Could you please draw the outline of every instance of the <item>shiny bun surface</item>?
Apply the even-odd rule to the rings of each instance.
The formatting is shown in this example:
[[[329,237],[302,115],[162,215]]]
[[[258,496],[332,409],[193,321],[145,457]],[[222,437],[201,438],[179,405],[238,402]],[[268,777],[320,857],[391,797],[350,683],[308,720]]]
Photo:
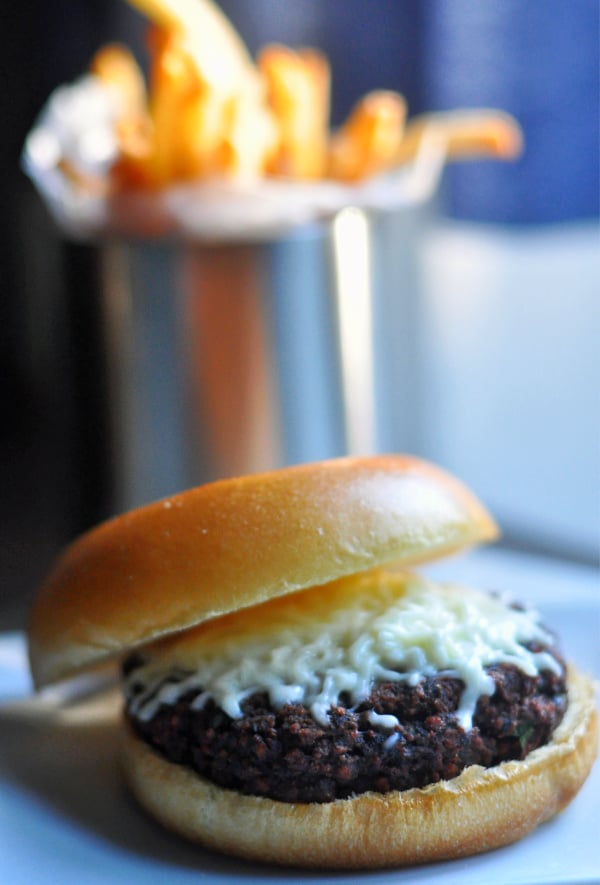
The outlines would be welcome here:
[[[78,539],[61,556],[34,601],[28,631],[30,664],[36,686],[44,686],[137,646],[225,614],[392,561],[408,565],[433,559],[497,536],[495,522],[474,495],[453,477],[431,464],[409,456],[392,455],[363,458],[342,458],[207,484],[112,519]]]

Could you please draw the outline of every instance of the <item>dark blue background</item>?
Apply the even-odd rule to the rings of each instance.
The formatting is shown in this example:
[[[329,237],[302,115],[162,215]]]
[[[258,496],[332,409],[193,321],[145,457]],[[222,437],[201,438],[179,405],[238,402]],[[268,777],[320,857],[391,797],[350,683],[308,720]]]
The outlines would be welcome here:
[[[452,215],[469,219],[513,223],[543,223],[593,217],[599,215],[599,86],[600,4],[595,0],[355,0],[252,0],[222,0],[221,6],[240,27],[253,50],[268,40],[318,45],[330,55],[333,71],[333,120],[339,123],[357,97],[368,89],[386,87],[400,89],[407,97],[411,112],[459,107],[496,106],[515,114],[526,133],[526,151],[518,164],[479,163],[454,166],[447,175],[447,211]]]

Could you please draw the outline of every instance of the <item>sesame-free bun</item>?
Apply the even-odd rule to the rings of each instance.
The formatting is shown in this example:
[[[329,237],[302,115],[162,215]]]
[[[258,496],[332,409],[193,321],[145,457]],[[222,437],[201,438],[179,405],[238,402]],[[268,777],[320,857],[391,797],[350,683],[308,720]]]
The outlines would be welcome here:
[[[339,869],[375,868],[432,862],[479,853],[516,841],[564,808],[579,790],[590,771],[597,751],[598,723],[592,683],[571,668],[568,681],[569,701],[567,711],[550,743],[530,753],[524,761],[509,761],[488,769],[472,765],[456,778],[421,788],[379,794],[372,792],[327,803],[289,804],[262,797],[249,796],[215,785],[189,768],[169,762],[137,737],[128,725],[123,723],[122,756],[124,775],[142,806],[166,827],[209,848],[248,859],[284,865]]]
[[[239,609],[393,561],[406,565],[427,561],[496,536],[495,522],[476,498],[459,482],[432,464],[407,456],[376,456],[331,460],[207,484],[112,519],[76,540],[61,556],[34,601],[28,631],[30,665],[36,687],[44,686],[139,645]]]

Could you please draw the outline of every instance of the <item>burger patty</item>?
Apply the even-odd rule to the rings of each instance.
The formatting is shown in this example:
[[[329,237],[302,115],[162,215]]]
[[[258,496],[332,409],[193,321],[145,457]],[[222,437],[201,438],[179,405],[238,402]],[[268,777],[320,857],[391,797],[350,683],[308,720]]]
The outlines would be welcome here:
[[[189,766],[218,785],[245,793],[288,802],[326,802],[369,791],[403,790],[453,778],[472,763],[489,767],[506,760],[521,759],[536,748],[548,742],[566,710],[566,678],[564,664],[554,651],[548,648],[561,664],[561,675],[546,671],[530,677],[512,665],[500,664],[486,668],[496,685],[494,695],[479,698],[471,730],[462,729],[456,715],[463,686],[462,680],[441,674],[413,686],[406,682],[383,682],[374,686],[368,698],[352,708],[343,696],[330,711],[330,726],[322,727],[302,704],[290,704],[274,711],[265,693],[256,693],[244,700],[242,718],[232,719],[211,701],[197,711],[189,707],[200,691],[188,692],[172,705],[162,705],[148,722],[128,714],[136,734],[173,762]],[[370,722],[370,712],[397,717],[399,724],[388,730]],[[129,673],[136,663],[132,659],[127,666]]]

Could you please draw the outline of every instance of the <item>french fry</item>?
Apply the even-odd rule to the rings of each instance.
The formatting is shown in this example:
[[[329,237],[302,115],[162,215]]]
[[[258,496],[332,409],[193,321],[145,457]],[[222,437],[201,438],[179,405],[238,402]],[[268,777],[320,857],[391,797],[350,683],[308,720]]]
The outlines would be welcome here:
[[[255,65],[242,39],[222,11],[210,0],[128,0],[151,21],[164,31],[177,31],[184,35],[190,55],[201,81],[216,93],[225,97],[235,95],[239,90],[248,88],[248,84],[257,78]]]
[[[275,155],[278,145],[278,133],[274,117],[267,107],[258,107],[246,94],[230,99],[222,141],[216,153],[213,171],[219,176],[240,179],[249,179],[264,176]]]
[[[147,158],[149,176],[157,187],[177,178],[178,154],[178,128],[182,108],[199,90],[199,84],[194,70],[181,50],[181,38],[177,32],[154,28],[150,32],[149,46],[151,55],[149,112],[152,123],[151,149]]]
[[[152,170],[151,160],[152,140],[149,128],[139,126],[136,120],[123,119],[117,125],[117,135],[120,149],[118,158],[112,167],[110,173],[113,184],[117,190],[151,188],[157,185]]]
[[[331,139],[329,154],[328,173],[330,177],[344,181],[353,182],[385,171],[395,164],[403,138],[406,113],[406,101],[399,93],[388,91],[375,91],[366,95],[359,101],[342,127]]]
[[[206,177],[215,170],[215,158],[221,146],[227,119],[227,104],[214,95],[210,90],[203,88],[196,94],[191,94],[181,105],[174,147],[174,172],[177,177],[184,180]]]
[[[117,98],[122,116],[145,116],[147,104],[146,86],[144,76],[136,60],[130,50],[123,45],[112,43],[101,48],[94,56],[90,65],[90,72],[101,79]]]
[[[492,109],[473,109],[423,114],[414,118],[407,124],[405,137],[402,142],[396,158],[396,163],[400,165],[414,159],[427,132],[434,133],[441,140],[448,160],[471,160],[477,158],[489,158],[499,160],[515,160],[520,154],[523,147],[523,138],[521,129],[517,121],[509,114]]]
[[[135,58],[128,48],[119,44],[108,44],[96,53],[90,64],[90,72],[101,80],[116,98],[118,109],[115,131],[118,146],[119,158],[111,172],[114,181],[124,185],[140,187],[148,185],[150,181],[144,163],[151,150],[152,126],[148,109],[148,98],[144,76]]]
[[[275,174],[300,179],[312,179],[322,177],[326,168],[328,132],[330,81],[329,65],[326,58],[316,50],[304,49],[296,51],[284,46],[274,44],[264,48],[258,56],[258,67],[266,81],[268,101],[274,113],[278,129],[279,147],[269,171]]]
[[[189,52],[186,36],[178,31],[163,32],[159,29],[154,36],[155,46],[153,53],[154,61],[151,74],[151,113],[154,129],[153,152],[153,164],[157,178],[162,181],[199,178],[213,171],[216,155],[222,142],[227,119],[227,104],[229,99],[209,88],[199,75],[195,62]]]
[[[313,140],[315,155],[315,167],[320,170],[321,175],[326,174],[327,153],[329,138],[329,131],[331,103],[331,72],[329,63],[324,54],[313,48],[304,47],[298,50],[298,54],[310,79],[313,104]]]
[[[149,112],[152,125],[151,147],[145,157],[140,157],[144,178],[156,187],[175,181],[202,177],[213,168],[214,156],[222,140],[225,121],[225,99],[207,87],[200,77],[194,61],[189,52],[185,35],[178,30],[155,28],[151,31],[149,44],[151,59]]]

